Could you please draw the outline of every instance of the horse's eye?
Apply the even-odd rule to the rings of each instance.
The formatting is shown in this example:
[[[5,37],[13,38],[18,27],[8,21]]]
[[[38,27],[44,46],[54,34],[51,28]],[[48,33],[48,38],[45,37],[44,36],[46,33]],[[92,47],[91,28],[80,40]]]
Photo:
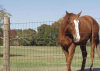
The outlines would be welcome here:
[[[69,16],[68,19],[69,20],[70,20]]]

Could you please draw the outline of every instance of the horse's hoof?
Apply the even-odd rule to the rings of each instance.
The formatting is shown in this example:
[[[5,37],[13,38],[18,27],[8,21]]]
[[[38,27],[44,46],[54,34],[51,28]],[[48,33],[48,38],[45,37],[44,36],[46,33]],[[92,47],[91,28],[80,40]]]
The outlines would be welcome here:
[[[90,71],[93,71],[93,67],[92,68],[91,66]]]
[[[79,70],[82,71],[84,71],[84,69]]]

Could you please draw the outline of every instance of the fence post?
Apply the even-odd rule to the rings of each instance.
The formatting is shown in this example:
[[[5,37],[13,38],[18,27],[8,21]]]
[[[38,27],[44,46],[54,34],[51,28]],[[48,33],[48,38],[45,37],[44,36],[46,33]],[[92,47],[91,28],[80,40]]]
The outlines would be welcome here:
[[[3,48],[4,46],[3,51],[3,71],[10,71],[10,18],[7,16],[5,16],[4,19],[4,30],[3,34],[4,32],[3,37],[4,37],[3,40]]]

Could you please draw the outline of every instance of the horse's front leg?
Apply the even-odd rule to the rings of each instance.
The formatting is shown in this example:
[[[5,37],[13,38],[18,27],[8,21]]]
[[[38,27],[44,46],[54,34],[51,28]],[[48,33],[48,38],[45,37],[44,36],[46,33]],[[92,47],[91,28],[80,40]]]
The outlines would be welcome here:
[[[66,58],[66,62],[67,62],[69,55],[68,51],[68,47],[62,47],[62,49],[64,53]]]
[[[67,71],[71,71],[71,67],[70,69],[72,61],[75,51],[75,45],[76,44],[72,43],[69,48],[69,56],[67,62]]]
[[[62,49],[64,53],[66,58],[66,63],[68,60],[69,55],[68,48],[68,47],[62,47]]]
[[[80,46],[81,50],[83,59],[81,69],[81,71],[84,71],[86,60],[87,56],[86,45],[87,44],[83,44],[81,45]]]

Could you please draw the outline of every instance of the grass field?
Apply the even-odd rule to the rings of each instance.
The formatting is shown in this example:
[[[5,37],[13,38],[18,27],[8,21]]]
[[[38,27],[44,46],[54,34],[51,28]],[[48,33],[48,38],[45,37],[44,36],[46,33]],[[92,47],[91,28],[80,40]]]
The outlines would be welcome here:
[[[11,57],[10,59],[11,71],[65,71],[66,69],[66,62],[65,57],[62,51],[61,47],[51,46],[52,47],[48,46],[50,47],[44,46],[28,46],[22,47],[24,46],[20,47],[22,46],[18,47],[20,46],[16,47],[18,46],[14,47],[16,46],[13,47],[12,45],[10,52],[10,57]],[[76,47],[76,49],[72,64],[72,67],[78,69],[76,68],[81,68],[82,57],[81,52],[79,47]],[[96,52],[95,51],[94,67],[100,67],[100,59],[98,57]],[[89,67],[90,65],[90,47],[88,46],[87,48],[88,54],[87,58],[86,67]],[[0,65],[2,68],[3,61],[3,59],[2,54],[3,50],[4,49],[0,48]]]

